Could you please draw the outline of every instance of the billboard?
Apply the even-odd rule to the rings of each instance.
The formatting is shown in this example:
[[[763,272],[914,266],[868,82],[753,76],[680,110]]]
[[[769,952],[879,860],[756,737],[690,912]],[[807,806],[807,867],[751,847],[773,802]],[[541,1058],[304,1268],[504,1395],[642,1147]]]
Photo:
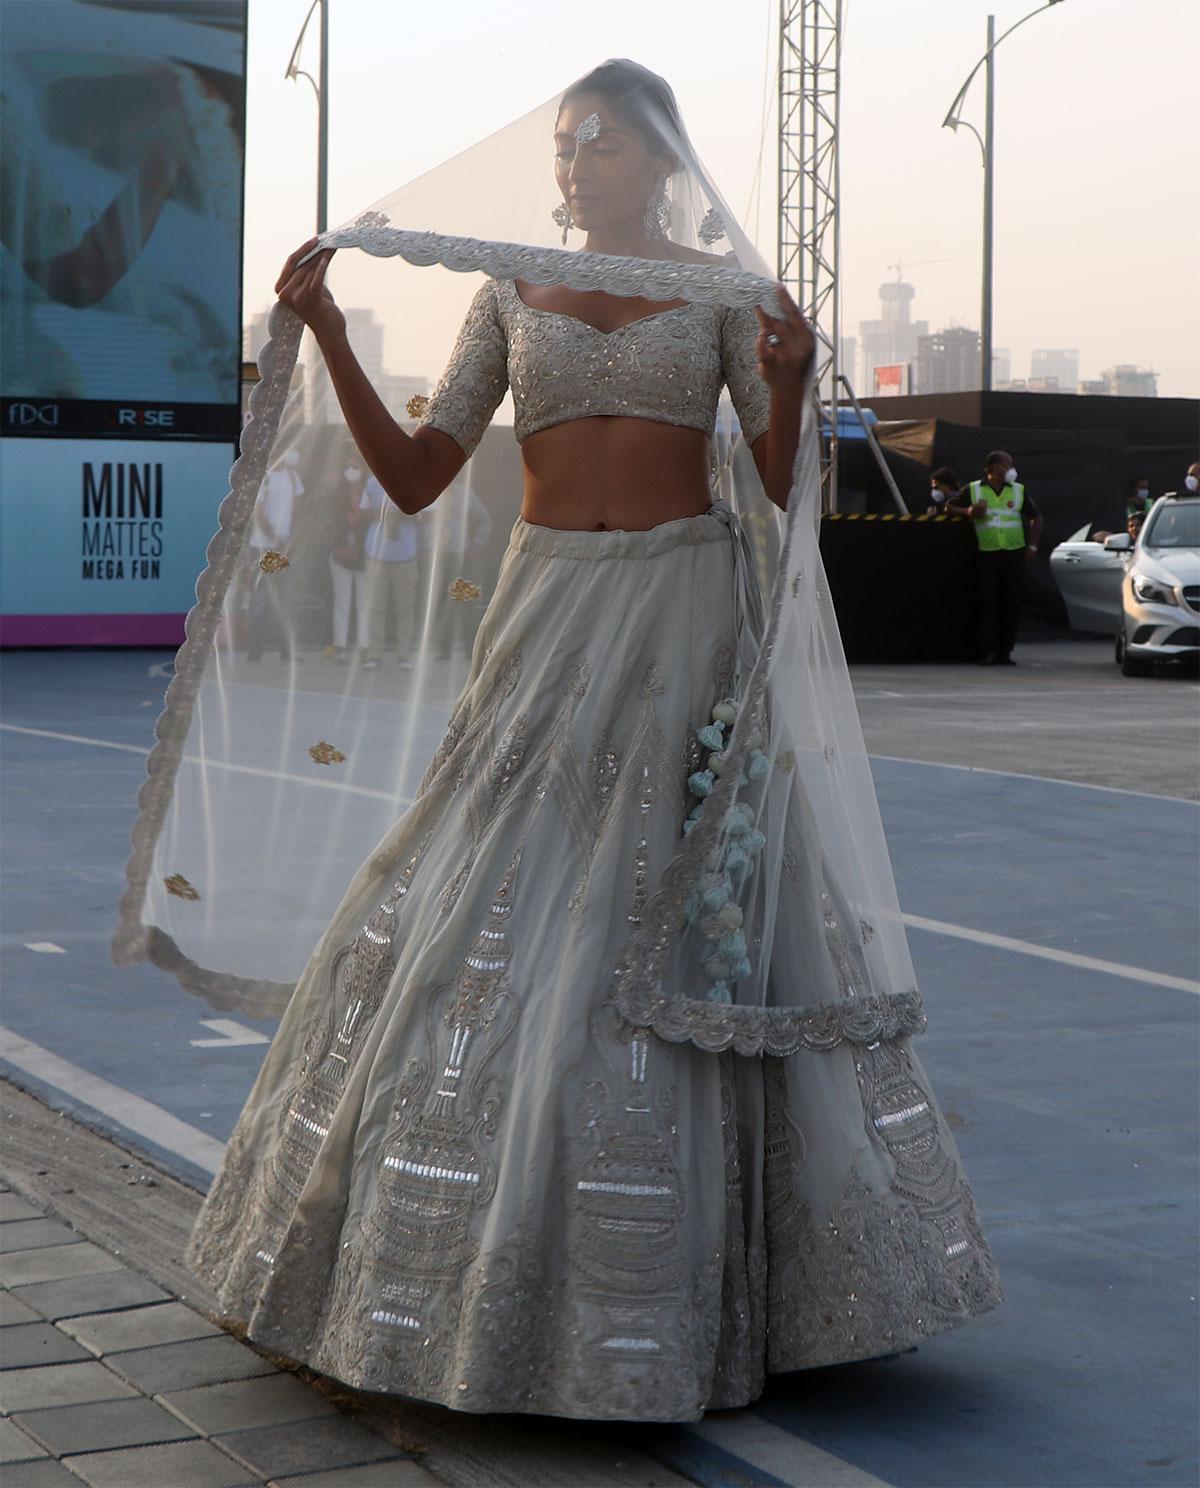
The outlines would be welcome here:
[[[6,644],[96,642],[96,615],[106,615],[105,641],[181,640],[183,613],[189,608],[240,430],[242,186],[245,108],[246,0],[5,0],[0,70],[0,323],[0,498],[3,510],[3,613]],[[130,523],[158,523],[154,553],[116,551]],[[97,537],[98,521],[113,530]]]
[[[909,393],[909,367],[907,363],[876,365],[873,370],[873,396],[903,396]]]

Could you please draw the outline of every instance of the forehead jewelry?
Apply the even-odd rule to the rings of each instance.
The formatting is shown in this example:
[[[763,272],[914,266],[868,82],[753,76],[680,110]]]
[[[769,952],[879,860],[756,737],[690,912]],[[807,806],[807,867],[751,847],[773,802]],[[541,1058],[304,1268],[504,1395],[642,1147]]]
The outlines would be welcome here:
[[[598,136],[601,130],[601,120],[598,113],[594,112],[582,120],[575,133],[577,143],[584,144],[593,142]]]

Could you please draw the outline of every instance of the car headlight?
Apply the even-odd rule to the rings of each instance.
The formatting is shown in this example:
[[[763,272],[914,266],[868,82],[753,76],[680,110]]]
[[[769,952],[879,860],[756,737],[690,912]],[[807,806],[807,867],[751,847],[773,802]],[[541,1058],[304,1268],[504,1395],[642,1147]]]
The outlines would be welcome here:
[[[1163,582],[1144,574],[1135,574],[1132,579],[1132,588],[1137,599],[1145,603],[1154,603],[1172,605],[1177,605],[1178,601],[1174,589]]]

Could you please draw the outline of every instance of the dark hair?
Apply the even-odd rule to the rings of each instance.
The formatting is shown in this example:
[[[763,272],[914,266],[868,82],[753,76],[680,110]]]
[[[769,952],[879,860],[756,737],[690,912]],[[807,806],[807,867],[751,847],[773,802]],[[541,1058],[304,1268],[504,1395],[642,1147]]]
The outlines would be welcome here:
[[[994,450],[987,455],[984,464],[985,470],[1002,463],[1006,464],[1010,457],[1007,451]]]
[[[560,102],[560,109],[570,99],[584,95],[595,95],[604,99],[615,113],[641,136],[651,154],[678,153],[684,136],[678,106],[671,88],[661,76],[628,59],[609,59],[580,78],[565,91]]]
[[[1144,475],[1131,478],[1128,484],[1131,490],[1135,490],[1144,482],[1148,487],[1150,483],[1149,477]]]
[[[952,485],[957,491],[961,486],[961,482],[957,474],[951,467],[944,466],[932,471],[931,482],[935,484],[943,484]]]

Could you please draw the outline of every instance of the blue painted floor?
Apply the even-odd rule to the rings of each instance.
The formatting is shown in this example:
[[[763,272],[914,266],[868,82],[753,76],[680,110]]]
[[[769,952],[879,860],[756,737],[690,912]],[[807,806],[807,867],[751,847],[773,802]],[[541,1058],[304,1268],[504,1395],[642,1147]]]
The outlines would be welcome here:
[[[756,1414],[898,1486],[1072,1484],[1085,1488],[1191,1484],[1196,1481],[1197,1254],[1196,1060],[1200,999],[1196,994],[914,929],[910,939],[931,1022],[918,1048],[955,1130],[1008,1291],[1006,1307],[893,1362],[773,1378]],[[166,653],[11,653],[3,659],[3,1023],[15,1032],[224,1141],[258,1070],[265,1045],[195,1048],[188,1041],[212,1033],[199,1020],[221,1016],[145,966],[118,972],[107,956],[135,799],[166,679],[149,673]],[[1200,812],[1181,802],[952,769],[877,760],[876,780],[905,912],[1186,979],[1200,977],[1195,920]],[[203,1188],[208,1174],[6,1066],[18,1081]],[[64,947],[62,956],[24,949],[43,940]],[[45,736],[56,732],[131,749]],[[244,1023],[269,1036],[271,1023]]]

